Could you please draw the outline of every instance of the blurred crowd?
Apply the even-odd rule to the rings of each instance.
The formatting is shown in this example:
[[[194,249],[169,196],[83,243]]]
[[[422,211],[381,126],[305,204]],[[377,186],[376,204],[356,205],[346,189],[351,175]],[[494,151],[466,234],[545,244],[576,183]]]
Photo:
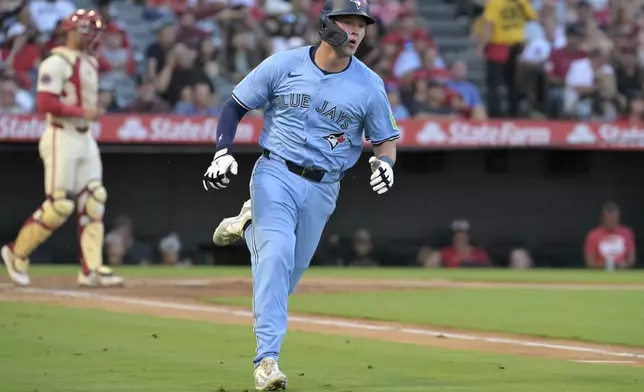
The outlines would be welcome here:
[[[507,0],[475,1],[469,10],[476,18],[471,32],[480,54],[486,61],[486,83],[488,87],[488,108],[491,116],[530,117],[592,121],[606,121],[627,120],[631,122],[641,122],[644,109],[643,82],[641,69],[644,64],[644,2],[639,0]]]
[[[493,117],[569,118],[592,121],[641,120],[644,113],[644,99],[641,67],[644,63],[644,0],[430,0],[452,4],[461,20],[465,18],[471,26],[471,46],[478,55],[472,56],[466,51],[445,62],[431,32],[431,27],[418,10],[419,0],[370,0],[370,8],[378,23],[370,27],[357,56],[383,78],[397,120],[439,116],[481,119]],[[216,115],[238,81],[270,54],[318,42],[317,23],[322,0],[57,0],[3,0],[0,4],[0,113],[28,113],[34,110],[34,83],[39,62],[55,46],[63,41],[58,22],[79,6],[96,5],[108,23],[96,53],[100,59],[100,104],[109,112],[174,113],[180,115]],[[143,47],[136,47],[128,34],[136,22],[115,11],[123,2],[142,10],[139,23],[153,26],[152,34],[156,37]],[[470,80],[467,67],[472,61],[485,62],[485,91]]]
[[[218,115],[221,106],[230,95],[235,84],[270,54],[319,42],[317,21],[323,0],[133,0],[128,2],[143,8],[142,20],[153,25],[154,41],[144,48],[134,48],[120,17],[114,11],[115,5],[126,0],[100,0],[95,3],[107,22],[107,28],[96,50],[100,60],[101,81],[99,102],[109,112],[174,113],[180,115]],[[447,65],[443,61],[430,33],[430,26],[416,13],[416,0],[372,0],[369,6],[378,23],[370,27],[357,56],[383,77],[397,120],[426,116],[461,116],[485,118],[484,104],[475,85],[467,80],[467,64],[460,61]],[[1,113],[28,113],[34,111],[34,82],[39,62],[55,46],[63,42],[58,22],[77,7],[72,0],[12,0],[0,2],[0,44],[2,48],[0,108]]]

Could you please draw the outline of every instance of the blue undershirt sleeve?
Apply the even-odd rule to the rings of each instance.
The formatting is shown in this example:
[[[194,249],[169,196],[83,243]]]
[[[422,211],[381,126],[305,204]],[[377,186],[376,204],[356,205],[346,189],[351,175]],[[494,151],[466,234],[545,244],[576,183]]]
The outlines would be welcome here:
[[[216,147],[217,151],[221,150],[225,148],[230,151],[234,140],[238,125],[248,110],[240,105],[237,101],[231,98],[224,104],[217,127],[217,139]]]

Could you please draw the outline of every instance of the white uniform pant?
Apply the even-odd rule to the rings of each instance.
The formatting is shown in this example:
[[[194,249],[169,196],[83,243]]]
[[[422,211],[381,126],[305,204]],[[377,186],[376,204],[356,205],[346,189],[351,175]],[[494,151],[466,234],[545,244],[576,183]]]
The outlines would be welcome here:
[[[92,180],[102,181],[102,163],[98,146],[90,131],[83,133],[70,129],[62,129],[48,125],[39,143],[39,152],[44,165],[45,193],[50,196],[55,190],[64,190],[75,196],[79,194],[87,185]]]

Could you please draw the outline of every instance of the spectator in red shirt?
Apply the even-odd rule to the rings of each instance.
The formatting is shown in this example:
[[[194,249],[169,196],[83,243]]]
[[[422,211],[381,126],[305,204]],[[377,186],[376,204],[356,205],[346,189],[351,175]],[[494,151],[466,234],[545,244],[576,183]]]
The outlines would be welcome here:
[[[132,76],[136,73],[136,64],[133,51],[126,40],[125,32],[116,24],[110,23],[107,27],[102,38],[98,51],[101,62],[104,68],[100,71],[107,72],[117,71]]]
[[[578,25],[572,25],[567,28],[566,35],[567,45],[561,49],[552,49],[546,69],[549,84],[547,102],[548,113],[550,118],[559,118],[562,116],[564,96],[565,79],[571,64],[575,60],[581,59],[587,57],[587,53],[581,49],[584,38],[584,33],[582,27]]]
[[[185,44],[188,48],[196,50],[198,49],[201,42],[208,37],[207,33],[197,27],[196,22],[197,22],[195,13],[191,10],[187,10],[180,14],[179,15],[179,26],[176,37],[177,42]]]
[[[452,241],[452,245],[441,249],[440,253],[442,266],[448,268],[471,267],[492,267],[489,255],[483,248],[474,246],[470,243],[469,226],[469,222],[464,220],[458,220],[452,223],[452,228],[453,234]]]
[[[633,266],[635,262],[635,242],[632,230],[628,227],[620,224],[620,213],[619,208],[615,202],[606,202],[602,208],[601,221],[601,225],[589,231],[586,237],[585,245],[584,249],[586,266],[590,268],[600,268],[605,266],[608,259],[612,257],[616,268],[629,268]]]
[[[452,77],[451,72],[438,64],[443,64],[439,59],[437,50],[433,46],[423,51],[421,60],[422,62],[421,67],[410,74],[411,80],[422,79],[437,81],[441,83],[449,81]]]
[[[27,7],[23,6],[18,12],[17,19],[6,31],[6,40],[1,44],[0,62],[2,66],[4,74],[13,77],[17,82],[20,88],[28,90],[32,88],[32,83],[35,78],[36,68],[40,61],[40,49],[36,43],[37,31],[34,27],[29,14]]]

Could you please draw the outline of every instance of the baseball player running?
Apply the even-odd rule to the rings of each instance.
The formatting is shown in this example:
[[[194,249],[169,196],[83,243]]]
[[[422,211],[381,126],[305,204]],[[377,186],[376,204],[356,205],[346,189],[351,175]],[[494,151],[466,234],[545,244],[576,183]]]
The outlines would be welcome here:
[[[28,256],[71,216],[76,208],[78,216],[78,227],[81,255],[81,271],[78,276],[78,283],[83,286],[122,286],[123,280],[102,264],[102,252],[104,232],[103,217],[107,193],[102,183],[102,164],[97,144],[90,130],[91,123],[98,120],[104,112],[97,108],[98,83],[99,79],[97,59],[88,53],[95,43],[104,27],[99,13],[81,9],[65,18],[62,26],[67,32],[65,45],[52,49],[52,54],[39,65],[37,88],[37,106],[39,112],[46,113],[47,125],[39,143],[39,152],[44,164],[46,199],[21,228],[15,241],[1,248],[1,256],[11,278],[16,284],[26,286],[31,282],[28,273]]]
[[[252,256],[254,329],[257,340],[254,375],[256,390],[280,390],[286,388],[287,378],[278,368],[278,358],[287,327],[287,298],[295,289],[315,252],[325,225],[335,208],[340,186],[338,181],[357,161],[362,151],[363,135],[373,144],[375,156],[369,159],[373,170],[369,183],[378,195],[387,192],[394,184],[393,167],[396,156],[395,140],[400,136],[381,79],[353,55],[364,37],[366,26],[374,23],[365,0],[327,0],[321,13],[319,33],[322,41],[319,46],[305,47],[275,54],[265,60],[235,87],[232,99],[226,103],[217,130],[217,152],[203,179],[205,190],[226,188],[230,180],[229,175],[237,175],[238,165],[230,151],[239,121],[250,110],[264,107],[264,126],[259,142],[264,151],[254,167],[250,187],[251,199],[245,203],[238,216],[223,220],[213,235],[213,241],[220,246],[229,244],[244,236]]]

